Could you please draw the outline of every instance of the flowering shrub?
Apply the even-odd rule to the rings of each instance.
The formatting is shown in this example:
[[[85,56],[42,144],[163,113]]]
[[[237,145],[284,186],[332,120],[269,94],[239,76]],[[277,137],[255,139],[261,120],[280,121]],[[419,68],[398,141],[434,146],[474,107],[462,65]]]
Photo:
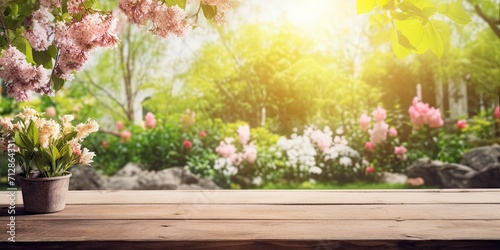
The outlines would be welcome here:
[[[81,70],[87,61],[91,52],[100,47],[107,48],[114,48],[119,41],[116,30],[118,20],[114,11],[102,11],[96,8],[97,1],[91,0],[45,0],[37,1],[11,0],[0,5],[0,28],[3,39],[0,39],[0,77],[5,81],[8,94],[20,101],[28,100],[30,92],[35,92],[44,95],[51,95],[62,87],[65,81],[73,79],[73,73]],[[199,11],[190,16],[185,13],[186,5],[197,3],[186,0],[167,1],[159,0],[120,0],[118,7],[127,16],[130,23],[150,27],[149,31],[158,36],[166,38],[172,35],[183,36],[195,25],[199,14],[203,13],[206,19],[214,19],[218,24],[223,22],[225,13],[233,7],[229,0],[200,0],[199,5]]]
[[[44,177],[50,177],[66,175],[69,168],[76,164],[87,164],[91,163],[95,153],[91,152],[86,148],[82,149],[81,142],[90,134],[97,131],[99,126],[95,121],[89,120],[84,125],[83,123],[73,126],[70,122],[75,118],[71,115],[64,115],[59,118],[60,122],[44,118],[42,114],[29,107],[25,107],[22,112],[17,115],[12,119],[0,117],[0,130],[2,137],[9,138],[14,138],[16,149],[16,157],[23,172],[26,177],[37,177],[32,171],[37,171]]]
[[[386,123],[387,115],[387,111],[381,107],[377,107],[372,113],[372,118],[363,113],[359,120],[359,126],[361,130],[368,133],[363,137],[368,139],[365,143],[364,148],[363,157],[368,163],[370,167],[365,169],[367,174],[380,173],[384,171],[397,172],[402,172],[408,163],[407,161],[407,150],[401,143],[398,137],[398,132],[395,127],[390,127],[388,123]],[[372,120],[375,122],[371,125]]]
[[[357,179],[359,174],[364,171],[364,167],[360,161],[360,154],[355,150],[348,146],[348,141],[342,136],[343,132],[342,129],[338,129],[335,137],[328,126],[325,126],[323,130],[318,129],[313,126],[305,127],[302,136],[294,132],[289,138],[281,137],[276,144],[278,151],[276,152],[277,158],[282,161],[283,176],[287,181],[298,182],[303,182],[311,179],[315,180],[330,181],[343,183]]]

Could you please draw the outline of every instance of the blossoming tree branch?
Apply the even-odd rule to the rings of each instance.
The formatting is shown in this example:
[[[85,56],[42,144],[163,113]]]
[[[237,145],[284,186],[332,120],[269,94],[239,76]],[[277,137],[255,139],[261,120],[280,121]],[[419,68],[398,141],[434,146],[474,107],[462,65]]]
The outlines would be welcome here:
[[[21,101],[29,100],[30,92],[34,92],[44,95],[50,95],[62,88],[65,82],[73,79],[73,74],[81,70],[87,61],[91,52],[98,48],[114,48],[120,42],[116,33],[118,11],[102,11],[96,8],[98,0],[0,0],[0,47],[2,51],[0,59],[0,76],[5,82],[7,94]],[[229,0],[119,0],[118,8],[127,16],[129,22],[148,29],[151,33],[163,38],[167,38],[173,35],[179,37],[186,35],[197,24],[198,16],[202,13],[205,18],[220,24],[224,22],[225,13],[233,7]],[[188,5],[195,5],[196,13],[188,15],[185,10]]]

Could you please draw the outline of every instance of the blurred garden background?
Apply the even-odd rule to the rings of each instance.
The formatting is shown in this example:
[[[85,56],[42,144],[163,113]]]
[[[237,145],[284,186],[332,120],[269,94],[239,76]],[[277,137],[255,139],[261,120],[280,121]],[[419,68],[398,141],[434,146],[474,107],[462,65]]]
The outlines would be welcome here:
[[[433,17],[443,45],[435,51],[431,48],[406,55],[392,46],[383,10],[361,14],[355,1],[301,0],[244,1],[236,2],[234,9],[226,14],[226,23],[222,25],[203,22],[183,38],[172,37],[164,41],[130,24],[122,17],[118,27],[121,42],[116,49],[99,51],[93,54],[85,68],[52,97],[35,95],[29,101],[19,102],[7,95],[3,84],[1,93],[0,116],[13,116],[29,105],[55,119],[60,115],[73,114],[79,123],[91,118],[99,121],[100,131],[87,138],[84,146],[97,153],[92,165],[99,174],[112,176],[129,162],[138,163],[146,170],[158,171],[173,167],[185,167],[198,176],[210,179],[223,188],[404,188],[409,186],[380,183],[383,172],[405,173],[408,166],[423,157],[449,163],[459,163],[463,153],[477,147],[500,143],[500,57],[499,0],[465,1],[427,1],[432,3],[447,2],[452,9],[460,6],[470,19],[465,21],[461,11],[453,18],[438,14]],[[116,7],[117,0],[102,4],[102,8]]]

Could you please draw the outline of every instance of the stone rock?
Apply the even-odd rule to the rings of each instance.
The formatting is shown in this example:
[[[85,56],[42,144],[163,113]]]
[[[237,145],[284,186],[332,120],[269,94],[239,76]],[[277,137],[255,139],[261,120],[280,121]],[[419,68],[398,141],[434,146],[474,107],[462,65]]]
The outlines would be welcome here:
[[[89,166],[81,166],[70,169],[73,175],[70,181],[70,190],[99,190],[103,189],[116,190],[180,190],[185,189],[190,190],[213,189],[220,189],[212,180],[204,179],[198,177],[185,168],[179,167],[174,167],[158,171],[150,171],[144,170],[140,164],[128,163],[114,175],[108,178],[102,176]]]
[[[403,174],[393,173],[388,172],[384,172],[382,175],[381,180],[383,183],[396,184],[403,184],[407,182],[407,176]]]
[[[424,179],[426,185],[430,185],[442,188],[496,188],[500,187],[500,146],[491,146],[489,147],[483,147],[474,149],[464,154],[462,158],[461,164],[449,163],[445,163],[428,159],[419,159],[407,168],[407,174],[409,178],[416,178],[420,177]]]
[[[114,176],[116,177],[120,176],[121,177],[129,177],[137,175],[143,171],[143,169],[141,165],[134,163],[127,163],[123,168],[116,172]]]
[[[487,169],[495,165],[500,164],[500,145],[494,145],[492,146],[478,147],[467,152],[462,155],[461,164],[473,168],[478,171],[482,171],[483,169]]]
[[[102,190],[107,189],[107,180],[102,176],[92,167],[88,165],[80,165],[73,167],[69,170],[73,175],[70,180],[69,187],[70,190]]]

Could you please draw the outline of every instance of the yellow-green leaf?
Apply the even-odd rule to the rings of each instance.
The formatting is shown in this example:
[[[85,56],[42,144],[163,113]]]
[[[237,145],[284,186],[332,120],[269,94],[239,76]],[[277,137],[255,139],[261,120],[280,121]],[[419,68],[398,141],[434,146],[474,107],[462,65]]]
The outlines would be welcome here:
[[[419,9],[422,10],[425,8],[430,8],[434,7],[434,4],[429,0],[406,0],[409,2]]]
[[[459,2],[454,2],[456,3],[448,4],[442,4],[437,7],[438,12],[445,15],[452,20],[460,24],[466,24],[472,21],[468,14],[467,13],[463,8]]]
[[[378,0],[377,2],[377,6],[378,5],[382,7],[388,4],[391,0]]]
[[[386,26],[390,21],[390,19],[388,15],[386,14],[371,14],[369,19],[370,25],[373,28],[380,29]]]
[[[429,39],[429,49],[440,59],[443,53],[444,47],[443,41],[440,34],[434,25],[430,22],[428,22],[425,27],[426,27],[427,32]]]
[[[377,0],[356,0],[356,7],[358,16],[360,14],[371,12],[370,11],[375,7],[376,1]]]
[[[426,30],[424,26],[420,20],[416,19],[410,19],[406,20],[396,20],[396,27],[408,40],[411,45],[416,49],[417,53],[423,53],[429,49],[429,41]]]
[[[390,36],[390,40],[394,54],[399,58],[403,58],[411,54],[411,49],[405,47],[400,44],[398,40],[398,36],[396,32],[398,32],[396,30],[392,30]]]

